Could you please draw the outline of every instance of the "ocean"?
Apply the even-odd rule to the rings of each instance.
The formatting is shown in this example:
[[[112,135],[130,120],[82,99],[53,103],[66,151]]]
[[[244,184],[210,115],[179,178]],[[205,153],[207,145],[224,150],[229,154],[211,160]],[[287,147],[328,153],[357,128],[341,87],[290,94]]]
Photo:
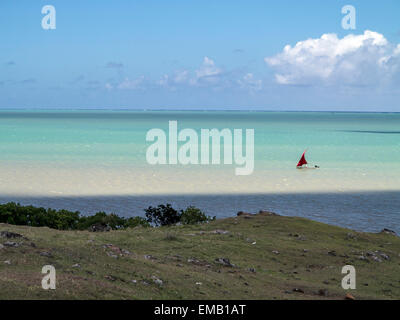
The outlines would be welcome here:
[[[0,202],[15,201],[25,204],[82,211],[85,215],[101,211],[112,212],[126,216],[143,215],[146,207],[168,202],[179,208],[194,205],[204,210],[207,214],[222,217],[234,216],[238,211],[256,212],[260,210],[270,210],[283,215],[300,216],[361,231],[377,231],[387,228],[400,232],[400,114],[394,113],[289,112],[188,111],[69,110],[0,110]],[[254,171],[251,175],[235,176],[236,164],[198,165],[168,164],[151,166],[146,160],[146,151],[151,144],[145,140],[148,130],[159,128],[168,133],[168,121],[177,121],[178,131],[189,127],[200,134],[200,129],[254,129]],[[305,148],[308,162],[321,167],[316,170],[296,170],[296,164]]]

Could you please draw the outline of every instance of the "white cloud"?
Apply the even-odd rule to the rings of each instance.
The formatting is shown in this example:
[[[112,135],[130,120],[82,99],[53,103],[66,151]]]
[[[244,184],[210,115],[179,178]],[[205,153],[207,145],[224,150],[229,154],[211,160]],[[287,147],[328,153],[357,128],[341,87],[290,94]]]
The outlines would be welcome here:
[[[144,83],[146,77],[142,76],[141,77],[131,80],[129,78],[125,78],[122,82],[117,85],[117,88],[120,89],[131,90],[140,89]]]
[[[394,46],[381,34],[368,30],[359,36],[351,34],[341,39],[335,34],[324,34],[319,38],[300,41],[293,47],[289,45],[285,46],[282,52],[272,57],[266,57],[265,62],[275,70],[275,80],[280,84],[303,85],[322,84],[369,85],[377,84],[381,81],[389,81],[399,71],[400,59],[400,45]]]
[[[221,82],[221,78],[223,74],[223,70],[216,66],[215,62],[211,59],[209,57],[205,56],[202,63],[199,68],[193,71],[188,70],[184,70],[176,71],[171,75],[165,74],[157,83],[162,86],[166,87],[175,88],[180,85],[199,86],[217,86]]]
[[[217,76],[221,74],[222,70],[221,69],[216,67],[214,61],[206,56],[203,60],[203,63],[199,69],[195,71],[197,80],[198,80],[202,78],[208,78]]]
[[[247,73],[247,74],[242,77],[242,78],[238,80],[238,83],[241,88],[248,89],[252,91],[257,91],[261,90],[262,86],[262,80],[256,79],[252,73]]]

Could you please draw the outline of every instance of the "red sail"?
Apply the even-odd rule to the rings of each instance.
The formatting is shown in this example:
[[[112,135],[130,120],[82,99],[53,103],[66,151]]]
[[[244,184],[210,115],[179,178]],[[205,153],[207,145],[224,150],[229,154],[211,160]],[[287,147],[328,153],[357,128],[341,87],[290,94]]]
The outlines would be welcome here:
[[[306,164],[307,164],[307,162],[305,158],[305,155],[306,151],[304,151],[302,155],[300,160],[299,161],[297,165],[297,167],[300,167]]]

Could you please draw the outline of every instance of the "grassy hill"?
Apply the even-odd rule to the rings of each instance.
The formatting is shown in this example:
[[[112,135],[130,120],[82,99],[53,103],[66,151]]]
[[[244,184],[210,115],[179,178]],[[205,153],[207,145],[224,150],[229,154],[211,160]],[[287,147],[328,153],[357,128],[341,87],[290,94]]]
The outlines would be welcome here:
[[[348,292],[357,299],[400,299],[400,293],[400,237],[385,233],[374,234],[361,233],[300,218],[278,216],[266,213],[249,216],[243,216],[217,220],[207,224],[150,228],[138,227],[126,230],[105,232],[73,231],[61,231],[52,229],[0,224],[0,299],[343,299]],[[348,264],[355,266],[357,273],[357,289],[345,291],[341,287],[342,267]],[[52,265],[56,268],[57,290],[44,290],[41,286],[43,265]]]

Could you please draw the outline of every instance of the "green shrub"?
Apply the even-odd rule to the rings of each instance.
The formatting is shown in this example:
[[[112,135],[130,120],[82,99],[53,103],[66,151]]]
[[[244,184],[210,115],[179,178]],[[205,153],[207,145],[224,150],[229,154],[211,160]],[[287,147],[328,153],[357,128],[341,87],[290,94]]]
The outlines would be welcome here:
[[[193,206],[189,206],[183,211],[182,209],[181,214],[181,223],[184,224],[194,224],[203,223],[215,220],[215,216],[213,217],[208,216],[205,214],[199,209]]]
[[[148,221],[145,218],[137,216],[135,217],[131,217],[127,219],[126,220],[125,227],[130,228],[136,227],[139,226],[146,227],[150,227],[150,225]]]
[[[148,223],[153,224],[156,226],[161,226],[172,225],[177,223],[180,222],[180,213],[176,210],[172,208],[170,204],[166,204],[168,205],[160,205],[156,207],[151,207],[151,206],[147,209],[145,209],[145,212]]]
[[[17,225],[26,225],[36,227],[41,227],[45,226],[50,228],[62,230],[86,230],[95,225],[108,226],[114,230],[135,227],[139,226],[148,227],[152,224],[156,226],[163,226],[176,224],[180,222],[183,224],[194,224],[207,222],[216,219],[205,215],[201,210],[192,206],[178,212],[169,204],[145,209],[146,218],[135,216],[137,217],[124,218],[112,213],[98,212],[90,216],[83,216],[77,211],[46,209],[42,207],[26,206],[22,206],[18,203],[11,202],[4,204],[0,204],[0,223],[5,223]]]

